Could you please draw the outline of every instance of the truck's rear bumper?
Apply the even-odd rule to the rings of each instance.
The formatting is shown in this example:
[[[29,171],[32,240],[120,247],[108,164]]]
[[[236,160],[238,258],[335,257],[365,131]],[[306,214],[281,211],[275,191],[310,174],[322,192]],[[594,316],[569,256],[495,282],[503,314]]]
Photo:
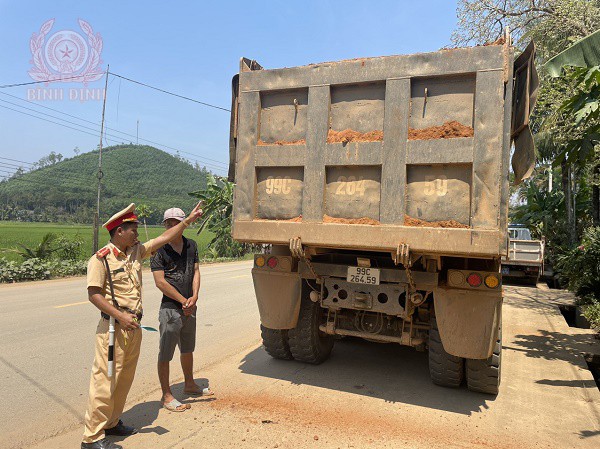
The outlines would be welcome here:
[[[486,230],[416,227],[389,225],[373,225],[322,223],[306,223],[262,220],[258,221],[237,221],[233,224],[233,238],[243,242],[288,245],[291,238],[299,237],[305,246],[380,251],[395,251],[399,244],[408,244],[412,252],[432,254],[474,257],[499,257],[502,236],[499,230]]]

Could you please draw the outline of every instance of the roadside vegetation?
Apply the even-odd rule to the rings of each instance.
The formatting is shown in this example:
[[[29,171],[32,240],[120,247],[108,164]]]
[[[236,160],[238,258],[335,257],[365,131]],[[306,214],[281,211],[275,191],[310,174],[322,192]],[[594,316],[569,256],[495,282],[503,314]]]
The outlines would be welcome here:
[[[204,214],[197,232],[200,235],[204,230],[208,230],[213,236],[208,245],[212,251],[224,257],[239,258],[254,250],[254,245],[245,244],[234,241],[231,234],[233,205],[233,199],[234,183],[230,182],[226,179],[209,174],[207,177],[207,188],[189,194],[202,201]]]
[[[540,87],[531,125],[537,152],[537,162],[532,176],[520,185],[513,187],[513,202],[510,213],[512,222],[526,224],[535,236],[546,240],[546,262],[559,272],[562,283],[577,295],[578,304],[583,306],[584,314],[596,329],[600,329],[600,70],[598,66],[574,67],[581,64],[565,64],[560,77],[552,78],[544,66],[547,61],[600,28],[600,0],[460,0],[458,6],[458,27],[453,36],[454,43],[458,45],[482,44],[496,40],[506,26],[510,27],[515,46],[522,50],[532,38],[537,46],[537,66],[540,77]]]
[[[0,222],[0,283],[39,280],[85,274],[88,259],[92,253],[92,227],[83,225],[66,225],[43,223],[13,222]],[[196,228],[187,229],[184,235],[196,241],[198,245],[199,256],[203,262],[211,262],[231,260],[231,258],[215,252],[208,244],[214,237],[211,231],[205,230],[198,235]],[[148,238],[154,238],[164,231],[163,226],[147,226]],[[108,232],[101,230],[100,241],[103,246],[109,239]],[[139,226],[140,240],[146,241],[144,227]]]

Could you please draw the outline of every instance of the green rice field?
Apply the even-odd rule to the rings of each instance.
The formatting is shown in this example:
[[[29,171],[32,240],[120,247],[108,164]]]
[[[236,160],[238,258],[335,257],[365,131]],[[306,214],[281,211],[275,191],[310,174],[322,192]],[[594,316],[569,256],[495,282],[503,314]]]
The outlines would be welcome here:
[[[17,248],[19,243],[29,247],[35,247],[40,243],[44,235],[48,233],[62,234],[71,237],[80,236],[84,241],[83,254],[86,258],[92,254],[93,238],[93,227],[89,225],[67,224],[0,221],[0,257],[4,257],[9,260],[19,261],[23,259],[18,254],[5,250],[13,248]],[[193,239],[197,242],[200,258],[206,250],[212,237],[212,233],[205,231],[197,236],[197,229],[191,228],[184,232],[185,237]],[[160,226],[148,226],[148,237],[153,238],[161,234],[165,229]],[[103,227],[99,234],[99,247],[105,246],[109,239],[108,233]],[[139,237],[141,241],[147,241],[144,226],[140,224],[139,229]]]

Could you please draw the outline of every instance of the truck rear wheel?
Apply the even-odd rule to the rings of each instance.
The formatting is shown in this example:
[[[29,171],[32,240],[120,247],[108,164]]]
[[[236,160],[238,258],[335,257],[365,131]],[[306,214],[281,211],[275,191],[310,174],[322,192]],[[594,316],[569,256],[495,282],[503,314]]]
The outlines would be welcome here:
[[[332,350],[334,342],[333,336],[327,335],[319,330],[322,312],[319,304],[313,302],[307,297],[302,297],[301,304],[297,326],[288,331],[289,343],[289,347],[292,355],[296,360],[313,364],[320,364],[328,358]]]
[[[471,359],[467,359],[466,364],[466,375],[468,388],[473,391],[490,394],[498,395],[501,376],[501,355],[502,345],[501,326],[498,332],[498,338],[495,344],[493,354],[487,359],[481,360]]]
[[[293,358],[289,345],[288,338],[288,330],[271,329],[261,325],[261,333],[263,344],[267,353],[273,358],[287,360],[292,360]]]
[[[464,359],[451,355],[445,351],[441,342],[437,325],[436,316],[431,316],[431,327],[429,333],[429,369],[432,382],[438,385],[448,387],[458,387],[462,383],[464,376]]]

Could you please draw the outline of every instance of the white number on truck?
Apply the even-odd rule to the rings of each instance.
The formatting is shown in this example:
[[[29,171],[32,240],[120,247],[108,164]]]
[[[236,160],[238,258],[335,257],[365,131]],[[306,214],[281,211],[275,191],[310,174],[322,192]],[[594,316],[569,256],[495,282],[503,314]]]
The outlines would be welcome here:
[[[365,180],[361,177],[357,180],[355,176],[338,176],[337,182],[339,183],[335,193],[337,195],[349,195],[349,196],[357,194],[360,196],[364,196],[365,192]]]
[[[269,176],[266,180],[266,194],[273,194],[277,195],[281,194],[288,195],[291,191],[291,186],[290,188],[291,178],[289,177],[275,177]]]
[[[436,195],[439,196],[445,196],[448,191],[448,181],[446,175],[440,175],[439,177],[433,176],[425,176],[425,187],[424,194],[428,196]]]

